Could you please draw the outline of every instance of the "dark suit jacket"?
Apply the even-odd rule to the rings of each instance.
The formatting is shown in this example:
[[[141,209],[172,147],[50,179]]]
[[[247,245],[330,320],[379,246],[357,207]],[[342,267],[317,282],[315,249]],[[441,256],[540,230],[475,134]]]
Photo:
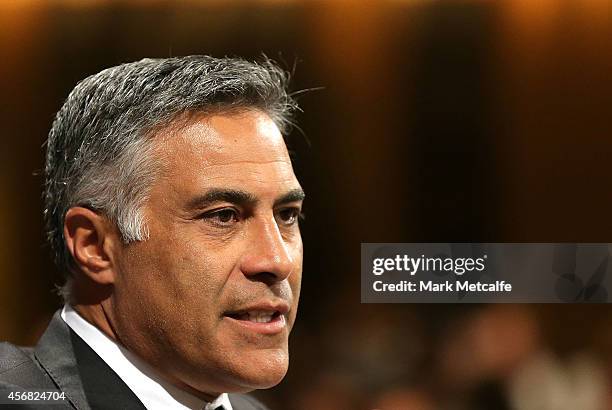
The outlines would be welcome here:
[[[65,400],[55,405],[37,403],[27,406],[19,405],[19,409],[35,408],[52,409],[132,409],[144,410],[144,406],[136,396],[106,363],[77,335],[69,327],[61,317],[59,310],[53,317],[48,327],[35,348],[25,348],[6,343],[0,343],[0,393],[6,398],[9,392],[40,391],[55,391],[65,393]],[[234,410],[268,410],[261,403],[246,395],[229,394]]]

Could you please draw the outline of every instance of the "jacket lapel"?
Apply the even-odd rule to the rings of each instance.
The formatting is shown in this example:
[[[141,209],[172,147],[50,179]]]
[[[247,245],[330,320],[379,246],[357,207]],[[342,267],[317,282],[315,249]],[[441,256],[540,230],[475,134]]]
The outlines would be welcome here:
[[[41,338],[34,351],[36,359],[61,391],[65,393],[67,399],[74,408],[81,410],[89,410],[90,408],[86,399],[80,377],[68,327],[60,316],[60,310],[54,314],[54,315],[47,329]]]
[[[85,395],[90,406],[94,409],[102,409],[143,410],[147,410],[135,394],[92,348],[85,343],[75,332],[71,331],[71,337],[73,350],[75,355],[81,381]]]

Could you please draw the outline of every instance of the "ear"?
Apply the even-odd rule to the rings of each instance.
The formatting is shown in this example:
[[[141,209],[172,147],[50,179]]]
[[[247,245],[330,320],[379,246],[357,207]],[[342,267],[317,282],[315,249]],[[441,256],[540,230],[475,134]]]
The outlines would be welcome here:
[[[76,266],[90,279],[96,283],[103,285],[113,284],[115,280],[114,250],[117,249],[119,237],[113,226],[106,217],[84,207],[72,207],[67,211],[64,221],[64,234],[66,245],[73,257]]]

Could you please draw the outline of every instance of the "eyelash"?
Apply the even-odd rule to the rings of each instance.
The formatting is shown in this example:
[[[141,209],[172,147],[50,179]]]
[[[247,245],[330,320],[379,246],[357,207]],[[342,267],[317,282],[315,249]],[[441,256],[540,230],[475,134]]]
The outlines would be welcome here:
[[[218,210],[209,211],[203,214],[202,214],[201,218],[209,221],[215,225],[221,227],[228,227],[239,220],[239,215],[238,211],[232,208],[223,208]],[[233,221],[229,222],[230,221],[224,222],[220,220],[220,216],[226,213],[231,213],[229,212],[233,213],[232,217]]]
[[[295,224],[300,220],[304,218],[304,216],[300,208],[296,207],[291,207],[287,208],[283,208],[276,213],[279,215],[285,212],[290,212],[292,220],[288,223],[285,223],[286,226],[290,226]]]
[[[231,227],[236,222],[240,221],[240,212],[233,208],[222,208],[206,212],[199,217],[204,219],[219,227]],[[280,220],[280,224],[284,226],[293,226],[300,220],[304,220],[304,215],[299,207],[289,207],[287,208],[283,208],[276,212],[275,215],[280,215],[287,212],[290,212],[289,218],[292,220],[288,222]],[[230,216],[228,215],[223,215],[227,213],[232,213],[232,221],[221,221],[219,216]]]

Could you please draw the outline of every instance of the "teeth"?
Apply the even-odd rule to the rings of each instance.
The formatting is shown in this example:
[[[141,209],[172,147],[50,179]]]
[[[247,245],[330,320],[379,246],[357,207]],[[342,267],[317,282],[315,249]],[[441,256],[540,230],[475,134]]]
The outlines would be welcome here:
[[[277,311],[263,310],[253,310],[242,313],[238,313],[230,316],[236,319],[244,321],[248,321],[256,323],[269,323],[277,318],[284,323],[285,319],[284,316]]]
[[[273,316],[274,312],[266,311],[249,311],[248,314],[248,320],[252,322],[261,323],[267,323],[271,321]]]

